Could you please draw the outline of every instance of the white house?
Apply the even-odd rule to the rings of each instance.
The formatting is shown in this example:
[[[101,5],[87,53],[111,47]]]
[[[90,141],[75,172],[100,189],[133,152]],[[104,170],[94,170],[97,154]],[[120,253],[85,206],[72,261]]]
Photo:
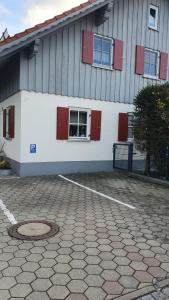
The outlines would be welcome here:
[[[132,124],[133,99],[140,89],[148,84],[164,83],[168,78],[169,73],[168,64],[169,41],[168,37],[169,11],[169,0],[163,0],[115,0],[91,0],[83,4],[32,28],[11,37],[4,38],[0,43],[0,145],[5,142],[4,149],[16,173],[21,176],[98,171],[107,171],[112,170],[112,143],[119,141],[126,142],[133,137]]]

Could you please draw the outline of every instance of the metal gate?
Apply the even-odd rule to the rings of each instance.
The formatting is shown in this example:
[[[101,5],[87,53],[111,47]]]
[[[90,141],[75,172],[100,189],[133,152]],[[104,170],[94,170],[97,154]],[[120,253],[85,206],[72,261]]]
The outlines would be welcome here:
[[[133,159],[133,143],[115,143],[113,146],[113,168],[119,169],[126,170],[130,172],[132,171]]]

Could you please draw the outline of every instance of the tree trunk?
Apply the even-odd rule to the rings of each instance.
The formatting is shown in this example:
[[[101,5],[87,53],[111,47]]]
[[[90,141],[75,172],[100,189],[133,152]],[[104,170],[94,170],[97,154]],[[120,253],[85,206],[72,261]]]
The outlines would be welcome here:
[[[146,157],[145,170],[145,172],[144,170],[145,175],[150,175],[150,163],[151,159],[149,151],[147,151]]]

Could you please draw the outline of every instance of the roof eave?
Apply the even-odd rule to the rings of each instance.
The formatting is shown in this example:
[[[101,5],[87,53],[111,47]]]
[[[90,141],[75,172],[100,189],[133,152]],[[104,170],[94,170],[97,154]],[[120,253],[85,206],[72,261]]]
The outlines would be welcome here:
[[[70,23],[75,21],[84,16],[93,12],[99,8],[111,2],[115,2],[112,0],[98,0],[98,1],[84,8],[65,17],[50,24],[23,37],[11,42],[4,45],[0,46],[0,61],[7,57],[8,56],[15,53],[21,48],[25,47],[35,40],[35,39],[44,37],[47,34],[51,33],[57,29],[58,29],[69,24]]]

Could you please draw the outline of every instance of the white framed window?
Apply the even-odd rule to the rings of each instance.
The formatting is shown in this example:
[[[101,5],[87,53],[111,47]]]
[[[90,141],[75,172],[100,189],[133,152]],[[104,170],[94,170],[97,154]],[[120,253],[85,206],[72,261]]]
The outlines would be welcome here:
[[[157,79],[159,75],[159,66],[160,52],[149,49],[146,48],[144,54],[144,76],[147,77],[153,78]]]
[[[112,68],[112,64],[113,46],[113,40],[110,38],[100,36],[95,34],[94,37],[94,45],[93,50],[94,48],[93,59],[94,65],[106,68]]]
[[[157,6],[151,5],[149,7],[149,16],[148,23],[148,27],[151,29],[157,30],[158,28],[158,22],[159,8]]]
[[[90,116],[90,110],[86,109],[76,108],[69,108],[69,139],[74,139],[89,140],[90,136],[90,124],[89,120]]]
[[[133,129],[134,121],[134,116],[132,112],[129,112],[128,115],[128,140],[131,141],[133,140],[134,136],[134,127]]]

